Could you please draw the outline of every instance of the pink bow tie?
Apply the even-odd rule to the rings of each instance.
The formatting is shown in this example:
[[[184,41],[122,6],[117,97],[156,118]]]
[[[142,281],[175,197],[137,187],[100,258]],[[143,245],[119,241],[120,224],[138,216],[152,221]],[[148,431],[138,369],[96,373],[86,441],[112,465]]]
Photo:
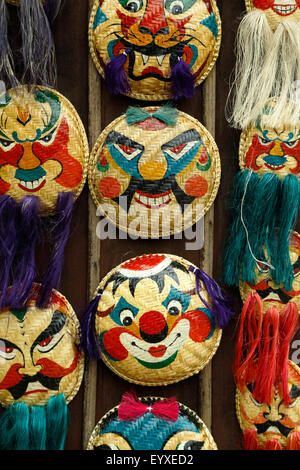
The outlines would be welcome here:
[[[118,414],[119,420],[123,421],[127,421],[134,420],[140,417],[146,413],[150,412],[157,417],[161,418],[165,420],[176,421],[179,415],[179,406],[175,398],[175,397],[158,401],[151,404],[145,404],[140,401],[137,397],[134,392],[127,392],[123,394],[118,410]]]

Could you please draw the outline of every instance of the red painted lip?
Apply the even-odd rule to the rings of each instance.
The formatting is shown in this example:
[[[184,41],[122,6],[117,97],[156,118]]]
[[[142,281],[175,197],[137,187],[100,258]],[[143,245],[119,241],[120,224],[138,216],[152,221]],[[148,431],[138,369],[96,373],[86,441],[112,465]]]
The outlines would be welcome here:
[[[280,300],[276,299],[267,299],[262,301],[267,302],[276,302],[282,304],[282,302]]]
[[[157,198],[165,196],[171,194],[171,191],[166,191],[166,192],[153,195],[154,194],[145,193],[141,191],[136,191],[139,195],[144,196],[148,198]]]
[[[151,74],[160,74],[158,75],[163,76],[163,74],[161,70],[155,67],[151,66],[146,68],[142,71],[142,75]]]
[[[19,188],[23,190],[24,191],[32,193],[39,191],[46,183],[46,180],[44,180],[38,187],[33,189],[29,189],[25,187],[20,184],[18,184]]]
[[[149,348],[148,352],[154,357],[162,357],[165,353],[167,349],[167,347],[163,345],[155,347],[154,346]]]
[[[276,6],[280,6],[284,7],[285,6],[289,6],[294,7],[294,10],[290,11],[292,12],[285,13],[281,12],[277,10],[276,10],[275,6],[272,7],[271,7],[273,11],[277,14],[281,16],[288,16],[292,14],[296,11],[298,7],[294,5],[276,5]]]
[[[35,390],[29,391],[23,394],[23,396],[28,395],[34,393],[48,393],[48,390],[42,389],[37,389]]]
[[[170,200],[158,205],[153,205],[145,204],[137,198],[134,198],[135,202],[140,203],[138,204],[142,205],[148,209],[158,209],[167,205],[171,202],[171,198]]]
[[[269,169],[273,171],[277,171],[282,169],[285,168],[285,165],[279,166],[275,168],[270,166],[269,165],[265,163],[265,166]]]

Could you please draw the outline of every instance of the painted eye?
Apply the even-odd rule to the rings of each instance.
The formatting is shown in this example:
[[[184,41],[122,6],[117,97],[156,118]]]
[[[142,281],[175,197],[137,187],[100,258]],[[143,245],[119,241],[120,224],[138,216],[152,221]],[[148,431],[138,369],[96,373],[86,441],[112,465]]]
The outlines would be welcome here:
[[[13,359],[16,355],[15,349],[12,344],[1,339],[0,342],[0,357],[4,359],[9,360]]]
[[[299,140],[299,139],[296,140],[288,142],[284,142],[284,143],[287,147],[292,148],[296,146],[298,144]]]
[[[94,446],[93,450],[97,451],[106,450],[120,450],[119,447],[118,447],[114,444],[101,444],[103,445],[95,446]]]
[[[50,336],[44,339],[38,343],[37,347],[38,351],[44,353],[48,352],[56,346],[60,341],[64,335],[60,336],[60,332],[52,336]]]
[[[119,153],[120,153],[129,161],[136,157],[141,151],[140,149],[136,149],[136,148],[120,144],[114,144],[114,146]]]
[[[132,311],[129,309],[125,309],[120,312],[120,322],[125,326],[130,326],[132,323],[134,319],[134,315]]]
[[[201,450],[204,444],[204,442],[192,440],[188,441],[184,441],[178,444],[176,448],[176,450]]]
[[[180,301],[174,299],[170,301],[167,306],[168,313],[171,315],[176,316],[180,314],[181,314],[182,310],[182,305]]]
[[[125,7],[126,9],[127,10],[131,12],[136,12],[140,10],[142,6],[142,2],[138,0],[128,0],[128,1]]]
[[[271,141],[260,136],[258,136],[259,142],[263,145],[268,145],[272,142]]]
[[[256,406],[261,407],[262,405],[263,404],[254,399],[253,395],[250,395],[251,402],[252,401],[255,405]]]
[[[44,137],[39,139],[39,143],[40,142],[44,144],[46,144],[48,145],[54,141],[55,136],[56,132],[56,127],[55,129]]]
[[[268,265],[263,263],[264,262],[257,262],[256,265],[257,268],[260,273],[264,274],[268,274],[268,273],[270,269]]]
[[[291,402],[289,406],[289,408],[291,408],[295,407],[296,404],[298,400],[298,398],[297,398]]]
[[[13,148],[15,144],[15,142],[13,141],[8,140],[4,139],[0,139],[0,146],[4,149],[2,150],[7,151]]]
[[[172,147],[163,149],[165,150],[163,151],[174,160],[179,160],[189,152],[194,146],[198,144],[199,146],[199,141],[193,141],[186,143],[182,144]]]
[[[182,1],[180,0],[175,0],[170,3],[169,8],[170,13],[177,15],[183,13],[184,9],[184,5]]]

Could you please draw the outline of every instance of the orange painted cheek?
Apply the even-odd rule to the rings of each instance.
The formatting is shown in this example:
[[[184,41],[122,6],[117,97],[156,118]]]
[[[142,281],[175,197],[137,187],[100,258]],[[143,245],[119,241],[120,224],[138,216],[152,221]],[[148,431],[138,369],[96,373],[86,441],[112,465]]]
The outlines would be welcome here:
[[[105,177],[100,181],[99,186],[99,190],[102,196],[106,198],[112,199],[119,196],[121,192],[121,186],[117,179],[112,177]]]
[[[208,189],[208,184],[205,178],[202,177],[197,175],[190,178],[186,181],[185,186],[185,193],[190,196],[197,197],[201,197],[205,195]]]

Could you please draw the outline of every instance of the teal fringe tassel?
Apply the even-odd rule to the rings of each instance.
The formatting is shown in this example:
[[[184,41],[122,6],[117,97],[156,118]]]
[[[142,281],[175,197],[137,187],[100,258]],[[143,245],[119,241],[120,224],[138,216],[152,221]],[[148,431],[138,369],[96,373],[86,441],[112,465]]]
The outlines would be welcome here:
[[[292,290],[293,270],[289,255],[289,238],[296,224],[300,200],[300,184],[297,177],[291,174],[287,176],[282,180],[272,173],[267,173],[261,176],[247,170],[239,172],[235,177],[230,206],[232,221],[230,231],[224,252],[223,267],[223,279],[226,284],[238,286],[240,280],[256,283],[256,275],[255,270],[256,262],[251,253],[249,245],[256,259],[266,261],[274,267],[271,271],[272,278],[278,284],[283,283],[287,291]],[[244,197],[243,210],[243,219],[248,231],[248,244],[246,231],[242,223],[241,210],[243,197]],[[245,188],[248,181],[246,194]]]
[[[5,410],[0,419],[0,449],[5,450],[63,450],[68,426],[68,410],[64,395],[59,395],[51,398],[46,406],[34,406],[30,407],[26,404],[21,402],[15,403]]]
[[[154,117],[167,124],[170,126],[175,126],[177,122],[178,116],[178,110],[172,106],[172,104],[168,103],[154,112],[150,112],[142,108],[133,106],[129,106],[126,112],[126,121],[128,125],[136,124],[142,122],[151,117]]]

